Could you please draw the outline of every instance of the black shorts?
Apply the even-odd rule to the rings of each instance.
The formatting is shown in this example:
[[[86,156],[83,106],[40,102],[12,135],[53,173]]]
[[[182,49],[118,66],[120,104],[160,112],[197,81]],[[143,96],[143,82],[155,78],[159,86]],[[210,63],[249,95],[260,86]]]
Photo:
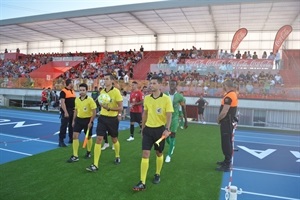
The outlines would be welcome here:
[[[198,108],[198,114],[203,114],[204,112],[204,108]]]
[[[75,120],[74,129],[73,127],[73,132],[78,132],[80,133],[83,129],[85,133],[87,132],[87,128],[90,121],[90,118],[80,118],[76,117]],[[93,125],[89,131],[89,136],[92,136],[92,133]]]
[[[107,132],[112,138],[118,137],[119,121],[117,117],[111,117],[100,115],[98,118],[98,122],[96,132],[98,137],[99,136],[104,136]]]
[[[160,139],[162,135],[165,130],[165,126],[163,126],[156,128],[151,128],[146,126],[143,130],[142,146],[142,150],[151,150],[151,149],[154,144],[154,149],[160,152],[161,153],[163,152],[165,144],[165,140],[163,140],[161,141],[159,146],[158,146],[154,143],[159,139]]]
[[[141,124],[142,122],[142,113],[138,113],[130,112],[130,122],[135,122]]]
[[[47,100],[43,100],[42,102],[41,100],[41,104],[48,104],[48,101]]]

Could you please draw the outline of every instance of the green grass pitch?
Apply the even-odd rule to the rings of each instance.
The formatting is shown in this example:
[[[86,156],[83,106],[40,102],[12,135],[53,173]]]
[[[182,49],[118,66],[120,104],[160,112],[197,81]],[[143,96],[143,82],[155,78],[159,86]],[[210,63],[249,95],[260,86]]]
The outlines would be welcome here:
[[[137,192],[133,191],[132,187],[138,183],[140,175],[141,147],[141,134],[135,134],[135,140],[131,142],[125,141],[129,136],[129,130],[121,131],[119,135],[119,139],[121,146],[121,165],[114,165],[114,151],[109,148],[102,152],[100,160],[99,171],[92,173],[84,169],[92,163],[92,159],[84,159],[85,150],[80,147],[79,153],[80,159],[78,163],[67,163],[66,160],[72,155],[72,147],[60,148],[5,164],[0,165],[0,196],[7,200],[36,199],[40,200],[67,199],[81,200],[82,199],[91,200],[95,199],[116,200],[164,200],[168,199],[175,200],[218,200],[221,186],[222,173],[215,171],[217,161],[223,158],[220,146],[219,126],[207,125],[189,124],[188,129],[184,130],[179,129],[176,138],[176,147],[170,163],[164,163],[161,175],[161,180],[160,184],[154,185],[152,179],[155,172],[155,153],[152,149],[151,154],[145,191]],[[166,143],[165,154],[167,151],[168,146]]]

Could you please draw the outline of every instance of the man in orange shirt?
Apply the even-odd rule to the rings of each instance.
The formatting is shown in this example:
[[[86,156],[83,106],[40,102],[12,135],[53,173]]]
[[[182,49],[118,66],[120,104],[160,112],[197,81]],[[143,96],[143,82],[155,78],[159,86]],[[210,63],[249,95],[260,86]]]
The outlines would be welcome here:
[[[232,141],[233,125],[237,109],[238,101],[237,94],[234,87],[232,80],[227,80],[223,82],[223,88],[226,93],[221,102],[221,105],[219,115],[217,119],[218,124],[220,124],[221,138],[222,151],[224,156],[224,161],[218,162],[216,163],[220,166],[215,169],[218,171],[229,172],[232,158],[232,154],[233,150]]]

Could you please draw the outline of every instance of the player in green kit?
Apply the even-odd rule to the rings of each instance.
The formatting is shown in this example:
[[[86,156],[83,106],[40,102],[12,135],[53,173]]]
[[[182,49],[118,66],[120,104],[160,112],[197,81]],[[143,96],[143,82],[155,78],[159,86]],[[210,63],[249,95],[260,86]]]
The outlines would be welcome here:
[[[171,132],[170,136],[166,140],[169,145],[169,147],[167,155],[165,161],[167,163],[171,161],[171,156],[173,153],[175,146],[175,135],[179,126],[179,121],[181,110],[183,115],[184,121],[184,128],[187,128],[187,121],[186,110],[185,99],[181,93],[177,92],[177,83],[175,80],[171,80],[169,86],[171,87],[170,88],[169,92],[165,93],[171,98],[173,106],[174,111],[172,115],[172,120],[170,128],[170,132]]]

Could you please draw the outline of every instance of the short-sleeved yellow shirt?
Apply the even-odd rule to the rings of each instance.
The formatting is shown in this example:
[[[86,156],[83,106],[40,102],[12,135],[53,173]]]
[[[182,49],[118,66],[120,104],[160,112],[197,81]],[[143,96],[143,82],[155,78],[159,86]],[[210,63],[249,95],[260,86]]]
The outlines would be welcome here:
[[[109,108],[113,108],[118,107],[118,102],[123,102],[123,98],[120,92],[120,90],[114,87],[113,87],[108,91],[104,90],[106,89],[101,90],[100,94],[105,93],[106,93],[110,96],[111,100],[111,101],[108,105]],[[100,114],[100,115],[114,117],[118,115],[118,111],[109,111],[105,109],[101,109]]]
[[[86,97],[86,98],[82,100],[78,96],[75,100],[75,108],[77,111],[77,117],[82,118],[87,118],[92,117],[93,113],[93,110],[97,108],[97,106],[95,102],[91,97],[87,96]]]
[[[172,104],[170,97],[165,94],[161,93],[159,97],[158,98],[154,98],[152,94],[151,95],[147,95],[144,100],[144,110],[147,110],[148,114],[147,120],[145,124],[148,127],[152,127],[152,128],[166,125],[167,121],[166,114],[168,112],[174,112]]]

